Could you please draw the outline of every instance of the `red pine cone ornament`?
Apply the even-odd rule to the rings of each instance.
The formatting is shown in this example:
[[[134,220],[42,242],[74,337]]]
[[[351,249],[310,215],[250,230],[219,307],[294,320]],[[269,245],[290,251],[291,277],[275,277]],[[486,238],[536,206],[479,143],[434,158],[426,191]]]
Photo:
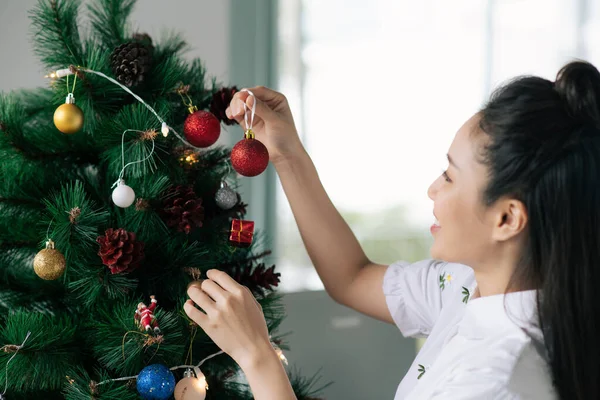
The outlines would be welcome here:
[[[189,143],[196,147],[205,148],[210,146],[216,142],[220,135],[221,128],[219,120],[210,112],[202,110],[198,110],[194,107],[190,107],[191,114],[187,117],[184,123],[184,135]]]
[[[144,257],[144,243],[137,241],[135,233],[129,232],[122,228],[117,229],[109,228],[104,235],[97,238],[97,242],[101,245],[98,254],[102,260],[103,264],[109,267],[112,274],[131,272],[138,268]]]
[[[266,268],[265,264],[261,263],[253,269],[249,268],[246,268],[242,271],[237,271],[233,276],[237,282],[248,287],[254,292],[256,292],[260,289],[268,291],[273,290],[274,287],[277,287],[280,281],[280,273],[276,273],[274,265],[269,268]]]
[[[204,218],[204,209],[202,206],[202,199],[197,197],[192,187],[180,185],[175,187],[170,188],[166,195],[163,212],[163,218],[168,226],[172,228],[177,228],[178,231],[188,234],[196,227],[202,227]]]
[[[245,134],[245,138],[238,142],[233,148],[231,152],[231,163],[235,171],[244,176],[249,177],[253,177],[259,175],[267,168],[269,161],[269,154],[267,149],[262,142],[254,138],[254,133],[249,129]]]
[[[223,123],[227,125],[232,125],[236,124],[236,121],[228,118],[225,111],[229,105],[234,95],[238,90],[236,86],[231,87],[226,87],[222,88],[213,94],[210,106],[209,108],[211,113],[212,113]]]

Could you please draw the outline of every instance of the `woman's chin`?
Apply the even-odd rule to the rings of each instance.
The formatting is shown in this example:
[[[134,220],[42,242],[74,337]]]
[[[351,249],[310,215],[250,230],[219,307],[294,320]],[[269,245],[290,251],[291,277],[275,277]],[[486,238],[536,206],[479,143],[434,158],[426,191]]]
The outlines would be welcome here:
[[[430,249],[430,254],[431,258],[440,260],[444,260],[442,249],[437,240],[434,240],[434,241]]]
[[[439,237],[436,237],[430,249],[430,254],[432,259],[441,260],[449,262],[453,262],[453,258],[452,252],[447,249],[444,245],[443,241],[441,241]]]

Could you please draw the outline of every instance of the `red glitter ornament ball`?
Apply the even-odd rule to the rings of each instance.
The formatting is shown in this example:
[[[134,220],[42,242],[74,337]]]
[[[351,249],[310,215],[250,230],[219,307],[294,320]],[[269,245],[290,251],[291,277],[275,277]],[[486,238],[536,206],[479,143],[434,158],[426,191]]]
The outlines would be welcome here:
[[[235,171],[244,176],[249,177],[253,177],[259,175],[267,168],[269,161],[269,154],[267,149],[263,143],[253,138],[246,137],[246,138],[238,142],[233,148],[231,152],[231,163]]]
[[[203,110],[198,110],[189,115],[184,122],[184,133],[188,142],[194,146],[203,148],[208,147],[215,143],[219,139],[221,128],[219,120],[211,113]]]

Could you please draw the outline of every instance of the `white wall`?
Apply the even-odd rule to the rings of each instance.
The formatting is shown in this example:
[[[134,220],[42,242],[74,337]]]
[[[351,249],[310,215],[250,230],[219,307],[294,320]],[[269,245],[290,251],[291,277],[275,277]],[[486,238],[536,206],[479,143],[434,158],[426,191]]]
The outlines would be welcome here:
[[[210,75],[215,76],[220,82],[229,83],[229,37],[230,27],[229,22],[230,0],[138,0],[131,19],[140,32],[147,32],[156,42],[161,32],[174,31],[181,33],[191,47],[186,57],[199,57],[203,59]],[[28,11],[36,5],[38,0],[0,0],[0,74],[0,91],[8,91],[20,88],[29,88],[46,85],[43,75],[47,72],[42,68],[33,52]]]

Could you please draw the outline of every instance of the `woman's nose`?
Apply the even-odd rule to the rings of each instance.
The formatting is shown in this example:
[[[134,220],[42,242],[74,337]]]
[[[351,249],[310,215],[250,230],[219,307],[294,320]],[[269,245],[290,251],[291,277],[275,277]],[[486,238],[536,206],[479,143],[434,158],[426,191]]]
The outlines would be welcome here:
[[[437,192],[437,183],[439,178],[432,182],[427,191],[427,193],[428,197],[432,200],[435,200],[435,196]]]

